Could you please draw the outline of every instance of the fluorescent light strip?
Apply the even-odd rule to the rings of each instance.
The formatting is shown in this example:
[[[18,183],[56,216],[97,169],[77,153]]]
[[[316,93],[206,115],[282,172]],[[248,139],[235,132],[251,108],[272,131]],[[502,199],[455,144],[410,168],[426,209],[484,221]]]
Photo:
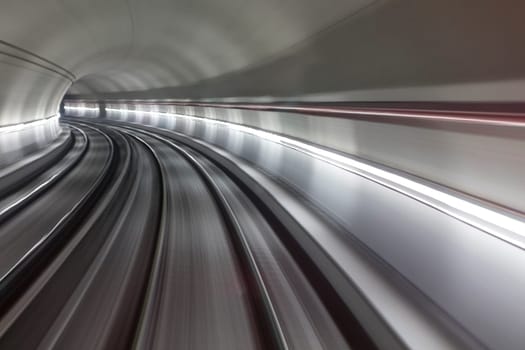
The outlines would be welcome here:
[[[508,242],[525,249],[525,222],[503,214],[462,198],[457,197],[424,184],[371,165],[361,161],[319,148],[297,140],[265,131],[242,125],[213,119],[190,116],[173,113],[107,108],[107,110],[116,112],[165,116],[199,121],[223,126],[293,148],[314,157],[384,185],[427,204],[458,219]]]
[[[37,126],[42,125],[48,124],[53,122],[56,120],[57,122],[61,114],[58,114],[47,118],[41,119],[34,121],[29,122],[10,125],[0,127],[0,133],[4,133],[20,131],[28,128],[32,128]]]
[[[410,119],[433,121],[454,122],[495,126],[525,127],[524,113],[502,112],[485,112],[453,110],[446,110],[434,112],[423,109],[397,109],[375,108],[362,108],[346,107],[342,108],[334,107],[310,106],[306,107],[277,105],[257,104],[195,103],[181,102],[172,104],[186,107],[225,108],[269,111],[312,114],[314,113],[344,115],[353,117],[358,116]]]
[[[90,107],[78,107],[68,106],[64,106],[64,107],[67,111],[68,109],[70,110],[87,111],[99,111],[99,109],[98,107],[94,108]]]
[[[525,122],[518,120],[501,120],[482,118],[442,115],[425,113],[423,110],[416,113],[408,113],[400,111],[391,111],[378,109],[374,110],[367,109],[347,108],[298,107],[294,106],[295,107],[280,106],[273,109],[279,111],[313,113],[335,114],[346,115],[359,115],[377,117],[384,117],[423,120],[456,122],[485,124],[495,126],[525,127]],[[263,110],[269,108],[264,105],[248,105],[242,108],[258,110]],[[517,116],[522,117],[522,114],[512,114],[508,113],[507,116]],[[232,104],[230,108],[238,108],[240,107]],[[225,106],[218,106],[215,108],[229,108]],[[492,115],[502,115],[502,113],[494,114]],[[474,113],[467,113],[474,115]]]

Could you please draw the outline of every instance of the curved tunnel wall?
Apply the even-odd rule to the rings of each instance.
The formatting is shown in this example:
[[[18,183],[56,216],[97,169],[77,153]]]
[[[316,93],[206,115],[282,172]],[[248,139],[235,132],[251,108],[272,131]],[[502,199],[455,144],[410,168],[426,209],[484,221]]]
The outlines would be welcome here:
[[[104,1],[82,2],[73,0],[25,2],[11,0],[3,3],[0,15],[0,77],[2,81],[0,96],[0,126],[50,117],[56,113],[61,99],[71,85],[69,96],[96,98],[187,98],[196,99],[237,98],[304,99],[371,101],[428,100],[483,100],[522,101],[525,51],[521,43],[524,32],[521,15],[525,5],[514,0],[473,2],[441,1],[412,2],[397,0],[332,0],[328,2],[296,0],[290,2],[227,0],[219,4],[213,1]],[[19,25],[19,18],[32,25]]]
[[[159,117],[151,117],[151,113],[170,113],[219,120],[247,126],[298,139],[363,159],[425,179],[465,194],[520,212],[525,212],[525,200],[515,194],[523,191],[523,179],[525,175],[525,167],[522,161],[525,147],[525,130],[523,126],[507,125],[501,120],[460,120],[460,112],[445,112],[444,116],[452,119],[434,120],[428,117],[429,112],[421,111],[415,114],[416,121],[391,118],[381,119],[377,116],[364,116],[357,112],[351,113],[346,117],[322,116],[295,113],[169,104],[107,103],[105,109],[130,110],[125,116],[109,112],[108,118],[117,116],[133,122],[152,124]],[[99,112],[95,104],[67,101],[69,115],[97,117]],[[254,162],[255,153],[247,159]],[[193,130],[183,130],[191,135]]]
[[[63,131],[60,125],[58,116],[52,116],[52,117],[22,124],[0,127],[0,167],[2,167],[15,162],[24,156],[50,145],[60,134]]]
[[[231,110],[227,112],[202,107],[128,104],[106,104],[106,118],[152,126],[175,131],[195,142],[233,159],[238,159],[293,188],[299,196],[304,197],[375,253],[412,283],[448,314],[453,316],[471,334],[494,348],[501,347],[505,340],[514,339],[518,345],[521,341],[519,326],[524,317],[514,304],[522,290],[523,276],[514,267],[523,263],[520,249],[502,239],[488,234],[482,223],[471,221],[468,225],[462,218],[444,210],[424,205],[398,189],[393,191],[385,183],[381,184],[364,173],[355,173],[339,164],[308,153],[299,146],[280,140],[275,131],[283,135],[308,137],[309,141],[317,138],[320,144],[341,151],[346,144],[342,135],[348,135],[348,129],[362,124],[360,132],[363,136],[376,141],[384,137],[383,128],[398,130],[397,144],[391,141],[390,150],[384,145],[377,154],[388,160],[390,151],[406,166],[417,159],[421,164],[431,149],[438,157],[450,157],[450,150],[438,147],[432,150],[433,142],[442,142],[445,137],[448,145],[458,142],[461,146],[454,154],[467,160],[482,138],[500,145],[504,152],[515,141],[506,139],[509,129],[500,129],[500,134],[486,135],[487,129],[480,125],[477,133],[458,130],[444,130],[412,126],[289,114],[276,116],[265,112]],[[65,110],[72,114],[93,113],[69,102]],[[424,149],[414,159],[401,149],[409,145]],[[408,136],[415,133],[426,135],[426,143],[416,146]],[[322,141],[321,137],[336,134],[333,130],[345,128],[339,140]],[[494,185],[509,190],[508,183],[499,184],[488,177],[478,179]],[[504,322],[505,318],[519,321],[502,327],[494,327],[494,322]],[[315,118],[329,129],[329,133],[324,136],[322,128],[316,128]],[[461,174],[467,180],[480,170],[471,165],[470,174]],[[487,273],[503,268],[511,275]],[[445,176],[449,169],[436,167],[440,175]],[[258,135],[257,130],[273,131],[271,135]],[[513,291],[505,298],[500,298],[502,290]],[[374,148],[370,146],[360,152],[373,154]],[[453,283],[464,278],[469,275],[469,283]],[[236,126],[254,126],[258,129],[245,130]],[[518,190],[521,185],[517,178],[513,190]],[[476,191],[488,191],[477,183]],[[477,298],[472,298],[472,288],[476,289]],[[484,162],[472,162],[480,168]],[[222,120],[235,123],[221,125]],[[482,288],[488,284],[498,288]],[[462,266],[457,271],[450,266]],[[518,196],[506,195],[513,200]],[[397,325],[403,335],[402,325]],[[504,165],[510,166],[515,159]]]
[[[371,0],[342,1],[334,0],[328,5],[313,1],[296,0],[284,3],[277,1],[249,1],[229,0],[218,3],[210,0],[168,2],[160,0],[150,1],[85,1],[67,0],[57,2],[51,0],[22,2],[10,0],[2,3],[0,14],[0,76],[3,87],[0,96],[0,126],[49,117],[57,112],[60,101],[73,82],[71,93],[97,94],[103,92],[135,91],[186,85],[235,71],[260,62],[369,5]],[[20,25],[22,17],[27,25]]]
[[[411,2],[399,0],[333,0],[326,2],[299,0],[284,3],[277,1],[190,1],[102,1],[84,2],[75,0],[26,2],[10,0],[3,3],[0,13],[0,75],[2,86],[0,93],[0,126],[16,124],[50,117],[57,114],[61,97],[104,100],[118,98],[162,99],[179,98],[197,100],[388,101],[521,101],[525,97],[523,85],[525,50],[521,44],[525,28],[522,24],[523,3],[514,0],[473,2],[441,1]],[[19,25],[19,18],[32,25]]]

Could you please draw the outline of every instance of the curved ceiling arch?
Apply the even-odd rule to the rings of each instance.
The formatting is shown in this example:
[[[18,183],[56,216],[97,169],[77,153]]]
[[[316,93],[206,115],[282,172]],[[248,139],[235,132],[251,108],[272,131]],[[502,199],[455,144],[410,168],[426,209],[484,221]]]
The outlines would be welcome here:
[[[479,89],[480,93],[469,93],[468,87],[449,89],[448,85],[489,83],[510,80],[521,82],[525,77],[525,48],[522,44],[525,28],[520,14],[525,12],[525,3],[516,0],[478,1],[435,0],[422,2],[397,0],[220,0],[23,0],[3,0],[0,15],[0,76],[4,87],[0,93],[0,125],[44,118],[56,113],[60,101],[68,89],[71,97],[86,98],[208,98],[269,96],[279,98],[350,91],[340,99],[375,100],[413,100],[424,96],[426,100],[453,99],[516,99],[524,96],[505,85]]]

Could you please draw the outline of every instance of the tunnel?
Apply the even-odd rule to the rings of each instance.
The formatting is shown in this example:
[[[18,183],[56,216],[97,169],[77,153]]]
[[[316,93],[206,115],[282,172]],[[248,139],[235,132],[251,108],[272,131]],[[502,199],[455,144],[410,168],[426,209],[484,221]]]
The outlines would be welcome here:
[[[428,350],[469,349],[524,350],[525,342],[525,2],[514,0],[65,0],[0,0],[0,350],[52,349],[341,350],[347,349]]]

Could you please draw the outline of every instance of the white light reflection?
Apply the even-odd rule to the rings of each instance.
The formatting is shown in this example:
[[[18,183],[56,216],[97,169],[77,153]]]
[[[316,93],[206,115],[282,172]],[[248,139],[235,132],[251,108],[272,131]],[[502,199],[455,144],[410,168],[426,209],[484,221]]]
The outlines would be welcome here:
[[[491,234],[510,243],[525,249],[525,222],[492,209],[445,192],[414,180],[388,171],[356,159],[345,156],[290,138],[269,132],[238,124],[206,118],[178,114],[174,113],[141,111],[109,108],[106,110],[122,113],[134,113],[155,114],[204,122],[210,124],[225,126],[234,130],[250,134],[297,150],[351,172],[372,180],[406,195],[416,199],[471,225]]]
[[[59,114],[46,118],[34,121],[4,126],[0,126],[0,134],[3,133],[7,133],[20,131],[29,128],[33,128],[38,126],[47,125],[57,122],[60,116]]]
[[[98,107],[92,108],[94,107],[80,107],[68,106],[64,106],[65,111],[66,110],[70,110],[87,111],[99,111],[99,109]]]

